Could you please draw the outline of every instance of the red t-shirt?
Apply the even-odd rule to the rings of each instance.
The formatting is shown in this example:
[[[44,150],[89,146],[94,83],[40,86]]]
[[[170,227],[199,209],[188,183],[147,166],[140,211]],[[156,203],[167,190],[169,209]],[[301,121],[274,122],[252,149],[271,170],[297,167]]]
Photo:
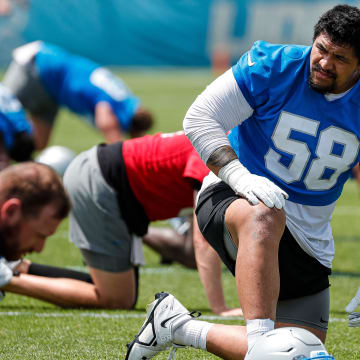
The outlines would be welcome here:
[[[194,197],[194,180],[201,183],[203,179],[209,172],[209,170],[200,158],[198,154],[182,131],[174,133],[149,135],[139,138],[128,140],[123,143],[123,156],[130,185],[137,200],[142,204],[147,215],[150,221],[167,219],[178,216],[180,211],[185,208],[193,207]]]

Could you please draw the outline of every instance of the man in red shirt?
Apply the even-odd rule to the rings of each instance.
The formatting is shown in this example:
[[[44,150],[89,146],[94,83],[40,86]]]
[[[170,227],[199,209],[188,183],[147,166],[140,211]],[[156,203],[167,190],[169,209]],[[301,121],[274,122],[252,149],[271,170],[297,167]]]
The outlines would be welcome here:
[[[208,170],[183,132],[168,134],[158,134],[130,140],[109,145],[102,144],[80,154],[69,166],[64,176],[64,183],[72,201],[73,206],[70,216],[70,240],[79,248],[88,267],[97,291],[93,303],[86,302],[86,306],[129,309],[135,305],[137,294],[137,269],[143,262],[141,238],[152,234],[148,232],[149,222],[157,220],[164,220],[181,215],[183,210],[190,209],[191,214],[194,202],[194,195],[201,185],[203,178],[208,174]]]
[[[17,293],[24,294],[67,307],[89,307],[131,309],[136,304],[138,279],[138,266],[143,264],[143,259],[141,239],[154,247],[177,249],[179,261],[188,266],[194,264],[193,241],[201,243],[202,237],[195,220],[193,228],[188,237],[189,242],[184,243],[184,237],[178,239],[178,245],[174,247],[174,237],[181,237],[166,229],[148,227],[151,221],[162,220],[184,215],[192,215],[195,197],[205,176],[209,171],[185,135],[182,131],[176,133],[147,136],[107,145],[103,144],[94,147],[78,155],[66,170],[64,177],[64,184],[73,205],[70,215],[70,239],[80,250],[90,272],[90,282],[76,275],[77,283],[76,288],[71,288],[71,283],[64,278],[75,276],[68,273],[61,277],[62,269],[56,269],[56,283],[50,276],[47,269],[36,274],[42,276],[32,277],[33,281],[32,285],[21,288],[22,284],[18,284]],[[213,311],[223,315],[232,315],[240,309],[227,310],[221,290],[213,291],[220,280],[221,266],[219,257],[217,263],[211,260],[199,266],[211,267],[209,274],[218,273],[205,280],[204,286]]]

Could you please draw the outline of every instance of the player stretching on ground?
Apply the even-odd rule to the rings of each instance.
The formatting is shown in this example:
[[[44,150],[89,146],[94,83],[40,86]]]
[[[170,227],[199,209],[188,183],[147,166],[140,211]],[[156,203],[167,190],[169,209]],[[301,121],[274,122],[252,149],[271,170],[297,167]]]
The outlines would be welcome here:
[[[133,95],[123,81],[115,76],[107,69],[86,58],[72,54],[57,46],[37,40],[13,50],[13,60],[4,76],[4,84],[12,90],[29,112],[34,123],[37,149],[43,149],[47,144],[52,130],[59,106],[64,106],[87,119],[90,124],[98,128],[103,134],[108,143],[119,141],[126,132],[132,137],[142,136],[152,125],[153,120],[151,114],[141,106],[139,99]]]
[[[64,278],[55,280],[47,276],[37,277],[38,285],[29,287],[26,282],[18,281],[16,289],[10,291],[46,300],[61,306],[74,307],[90,307],[131,309],[136,303],[138,282],[137,273],[138,267],[143,261],[140,237],[151,238],[153,243],[159,242],[162,247],[173,247],[177,254],[177,259],[185,265],[193,264],[194,251],[192,245],[192,239],[203,237],[195,224],[187,239],[173,239],[180,236],[173,231],[168,236],[168,229],[149,229],[150,221],[167,219],[177,216],[186,209],[188,213],[193,214],[194,197],[201,185],[203,178],[209,171],[198,155],[187,137],[181,132],[148,136],[108,145],[102,144],[82,153],[75,158],[65,172],[64,183],[72,202],[72,209],[70,215],[70,238],[80,250],[86,263],[89,267],[92,283],[83,281],[80,285],[65,277],[78,278],[77,274],[64,274]],[[227,309],[221,292],[215,294],[210,291],[209,300],[214,311],[223,315],[233,314],[233,309]],[[56,269],[56,276],[60,276],[60,270]],[[215,267],[220,270],[216,261]],[[48,270],[44,268],[44,276]]]

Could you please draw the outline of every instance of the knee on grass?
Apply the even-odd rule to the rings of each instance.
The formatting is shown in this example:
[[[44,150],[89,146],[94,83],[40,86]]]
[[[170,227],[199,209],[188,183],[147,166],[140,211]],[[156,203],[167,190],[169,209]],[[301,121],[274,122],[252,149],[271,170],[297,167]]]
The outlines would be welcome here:
[[[99,307],[106,309],[119,310],[130,310],[134,308],[135,298],[135,296],[129,296],[120,298],[108,297],[102,296],[104,297],[100,297],[99,302]]]

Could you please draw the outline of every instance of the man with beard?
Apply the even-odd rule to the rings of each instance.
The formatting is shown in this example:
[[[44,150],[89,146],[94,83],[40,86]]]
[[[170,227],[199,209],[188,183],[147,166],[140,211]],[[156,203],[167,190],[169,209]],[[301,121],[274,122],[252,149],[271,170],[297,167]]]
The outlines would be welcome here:
[[[72,210],[70,218],[70,238],[80,250],[91,274],[47,265],[32,263],[25,259],[21,263],[14,262],[27,252],[42,250],[46,237],[54,232],[61,218],[67,214],[70,206],[65,207],[61,215],[52,220],[52,202],[41,212],[34,209],[26,227],[4,221],[0,230],[3,235],[0,239],[0,290],[33,297],[64,307],[133,308],[136,302],[138,290],[138,266],[142,261],[140,237],[144,237],[144,242],[168,257],[176,260],[189,267],[195,264],[192,241],[201,236],[195,222],[186,234],[149,227],[149,221],[168,219],[180,214],[193,214],[194,197],[201,185],[201,181],[209,171],[183,132],[153,135],[108,145],[102,144],[80,154],[72,162],[65,173],[64,182],[72,201]],[[34,190],[36,184],[38,191],[31,199],[31,206],[41,203],[40,195],[48,190],[36,182],[41,180],[62,198],[65,206],[69,201],[58,177],[48,166],[28,163],[26,167],[11,167],[0,175],[0,194],[5,178],[9,185],[13,184],[16,190],[7,190],[6,194],[26,194]],[[238,315],[242,309],[228,309],[222,292],[212,292],[213,285],[208,281],[204,286],[213,311],[224,316]],[[26,169],[32,166],[40,172],[38,178],[28,185]],[[220,260],[217,255],[210,265],[215,267],[214,272],[222,273]],[[20,200],[12,200],[20,205]],[[20,276],[13,276],[14,271]],[[0,200],[0,217],[2,212]]]
[[[352,169],[359,161],[360,115],[359,99],[360,53],[360,9],[346,5],[338,5],[322,15],[315,26],[312,46],[276,45],[257,40],[249,51],[242,56],[236,65],[213,82],[195,101],[188,111],[184,121],[185,132],[212,173],[204,180],[197,203],[196,214],[201,232],[235,276],[239,299],[243,310],[246,326],[230,326],[194,320],[186,309],[171,295],[159,294],[150,308],[146,322],[135,339],[129,346],[126,360],[149,358],[172,345],[200,348],[226,359],[253,359],[251,350],[261,336],[275,327],[290,326],[304,327],[325,341],[329,317],[329,276],[334,253],[334,243],[330,222],[336,201],[340,195],[345,181],[350,177]],[[280,355],[285,359],[293,358],[290,353]]]
[[[54,233],[62,219],[66,217],[70,209],[70,201],[57,174],[48,166],[32,162],[27,162],[8,167],[0,172],[0,256],[9,261],[19,260],[23,255],[33,252],[41,252],[44,246],[47,237]],[[0,264],[0,286],[2,290],[18,293],[25,293],[26,289],[32,287],[34,275],[23,275],[15,278],[3,260]],[[33,289],[25,294],[32,296],[37,289]]]

